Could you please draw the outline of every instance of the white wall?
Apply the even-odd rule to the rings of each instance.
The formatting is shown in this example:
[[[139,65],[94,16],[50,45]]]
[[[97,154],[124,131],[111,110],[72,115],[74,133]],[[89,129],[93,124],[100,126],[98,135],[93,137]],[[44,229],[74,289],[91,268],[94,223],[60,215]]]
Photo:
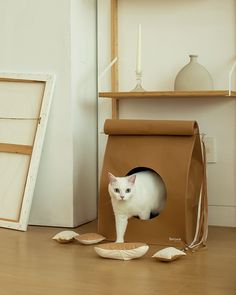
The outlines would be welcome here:
[[[75,224],[80,224],[86,221],[92,220],[97,214],[97,63],[96,48],[97,44],[96,33],[96,0],[71,0],[71,74],[72,96],[73,137],[74,177],[74,220]]]
[[[130,91],[135,86],[135,72],[137,33],[138,24],[142,23],[142,52],[143,86],[146,90],[154,91],[163,90],[173,90],[174,79],[179,69],[188,62],[188,54],[194,53],[199,55],[199,61],[211,72],[215,85],[215,89],[226,89],[228,73],[236,55],[235,11],[236,5],[234,0],[223,1],[219,0],[181,0],[177,1],[173,0],[119,0],[119,55],[120,91]],[[202,133],[215,137],[217,145],[217,163],[208,165],[209,223],[213,225],[230,226],[236,226],[236,161],[235,157],[236,151],[235,125],[236,121],[236,103],[234,99],[204,99],[200,98],[190,99],[170,99],[146,100],[129,100],[120,102],[120,118],[161,119],[176,119],[197,120]],[[99,4],[99,72],[110,62],[109,33],[109,1],[101,0]],[[107,136],[100,134],[105,119],[111,116],[110,109],[110,102],[104,99],[99,100],[99,166],[101,171],[102,160]],[[109,91],[109,78],[101,80],[99,86],[100,91]],[[233,78],[235,90],[235,78],[235,74]]]
[[[95,55],[96,49],[94,41],[96,39],[95,18],[91,21],[88,17],[86,22],[76,22],[75,18],[95,16],[96,1],[86,1],[89,6],[84,5],[82,0],[75,1],[59,0],[0,0],[0,34],[1,38],[0,55],[0,71],[21,72],[47,72],[56,74],[56,82],[51,111],[49,119],[33,201],[30,220],[31,224],[66,226],[73,226],[92,219],[96,217],[96,183],[90,181],[87,176],[89,170],[93,180],[96,179],[96,71]],[[83,43],[87,35],[83,27],[87,26],[91,33],[90,37],[87,41],[87,46],[91,46],[90,50],[86,52],[87,63],[81,66],[82,57],[77,57],[81,54],[79,43]],[[92,159],[85,169],[86,164],[79,162],[86,149],[86,157]],[[90,72],[90,79],[86,85],[79,85]],[[88,126],[89,133],[82,132],[80,126]],[[84,182],[82,192],[78,184]],[[82,213],[81,206],[83,206],[83,216],[78,216]],[[85,115],[81,116],[82,108]],[[86,170],[86,175],[82,172]]]

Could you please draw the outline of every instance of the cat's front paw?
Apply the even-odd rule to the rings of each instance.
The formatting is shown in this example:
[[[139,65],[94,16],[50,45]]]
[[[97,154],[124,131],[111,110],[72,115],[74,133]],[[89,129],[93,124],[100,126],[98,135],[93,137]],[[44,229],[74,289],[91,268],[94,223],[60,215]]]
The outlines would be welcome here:
[[[117,243],[124,243],[124,239],[118,239],[114,242]]]
[[[151,216],[151,212],[149,211],[142,211],[141,213],[140,211],[139,218],[142,220],[149,220]]]

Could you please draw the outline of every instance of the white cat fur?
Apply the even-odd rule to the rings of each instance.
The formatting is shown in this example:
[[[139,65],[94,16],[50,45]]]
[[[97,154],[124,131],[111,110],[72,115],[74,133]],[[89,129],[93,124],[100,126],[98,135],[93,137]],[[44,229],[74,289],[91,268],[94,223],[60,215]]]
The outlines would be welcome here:
[[[141,219],[146,220],[150,218],[150,214],[151,212],[155,214],[160,213],[163,209],[165,204],[165,200],[166,194],[165,186],[161,178],[157,173],[147,170],[149,171],[143,171],[124,177],[116,177],[110,173],[108,173],[109,178],[109,182],[108,189],[111,199],[113,209],[115,217],[116,231],[116,242],[120,243],[124,242],[124,237],[129,217],[137,216]]]

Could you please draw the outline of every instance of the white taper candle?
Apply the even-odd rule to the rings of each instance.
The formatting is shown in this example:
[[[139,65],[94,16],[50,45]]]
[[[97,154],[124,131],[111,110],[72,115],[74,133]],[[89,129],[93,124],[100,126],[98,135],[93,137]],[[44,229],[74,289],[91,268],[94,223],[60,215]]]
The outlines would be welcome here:
[[[141,37],[141,24],[139,24],[138,29],[138,35],[137,50],[137,55],[136,68],[136,72],[137,74],[141,74],[142,71],[141,66],[141,40],[142,42]]]

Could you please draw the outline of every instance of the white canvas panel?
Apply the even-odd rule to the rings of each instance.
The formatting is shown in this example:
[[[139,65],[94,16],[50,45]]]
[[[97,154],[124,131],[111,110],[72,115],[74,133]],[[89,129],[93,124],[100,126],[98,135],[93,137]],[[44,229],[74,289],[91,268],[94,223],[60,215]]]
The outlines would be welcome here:
[[[0,113],[0,117],[10,117],[25,118],[38,117],[40,110],[43,94],[44,94],[45,84],[44,82],[32,81],[12,81],[0,80],[0,106],[1,104]]]
[[[37,125],[39,119],[42,100],[45,88],[45,83],[39,82],[22,82],[0,81],[0,142],[21,144],[28,145],[33,145]]]
[[[34,190],[39,164],[46,127],[50,108],[54,83],[54,79],[53,75],[10,74],[3,72],[0,76],[0,226],[14,229],[23,230],[27,229],[28,222]]]
[[[22,203],[28,170],[30,161],[30,156],[26,155],[7,153],[0,153],[0,215],[0,219],[12,220],[13,221],[18,221],[20,214],[21,207]]]
[[[0,119],[0,142],[3,143],[21,144],[24,145],[33,145],[35,134],[36,128],[38,123],[38,119],[32,120],[12,120]]]

